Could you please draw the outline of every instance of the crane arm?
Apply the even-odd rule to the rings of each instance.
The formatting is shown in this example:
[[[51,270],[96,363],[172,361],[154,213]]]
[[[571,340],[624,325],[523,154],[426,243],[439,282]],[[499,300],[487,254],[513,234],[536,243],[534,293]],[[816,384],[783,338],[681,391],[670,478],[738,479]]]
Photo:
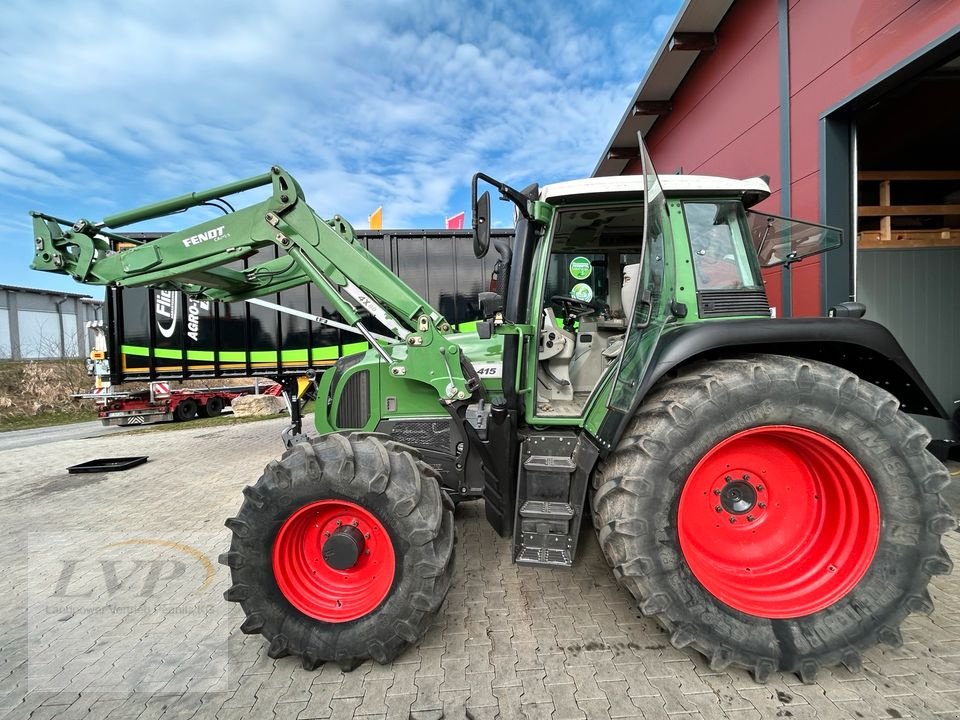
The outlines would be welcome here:
[[[316,286],[335,312],[367,338],[395,374],[432,385],[444,402],[470,398],[480,385],[458,347],[443,336],[451,329],[446,319],[362,245],[350,224],[339,216],[324,221],[310,208],[296,179],[277,165],[265,174],[109,216],[97,224],[82,219],[72,223],[47,214],[33,212],[35,254],[32,269],[70,275],[82,283],[96,285],[141,286],[181,290],[192,296],[227,302],[256,298],[309,283]],[[269,199],[154,240],[138,242],[115,231],[127,225],[166,216],[218,199],[267,185],[273,190]],[[383,347],[361,323],[363,311],[372,316],[402,342]],[[244,269],[228,267],[271,245],[278,247],[278,257]]]

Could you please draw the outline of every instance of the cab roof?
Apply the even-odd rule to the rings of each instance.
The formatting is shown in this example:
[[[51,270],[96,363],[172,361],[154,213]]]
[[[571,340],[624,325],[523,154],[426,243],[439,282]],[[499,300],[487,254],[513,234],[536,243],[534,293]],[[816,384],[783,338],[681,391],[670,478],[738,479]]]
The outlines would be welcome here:
[[[771,192],[767,181],[758,177],[743,180],[701,175],[665,175],[658,177],[666,197],[715,196],[727,196],[741,198],[748,208],[768,197]],[[642,195],[644,187],[643,175],[623,175],[598,177],[554,183],[540,188],[540,199],[554,204],[565,202],[578,203],[613,199],[618,195]]]

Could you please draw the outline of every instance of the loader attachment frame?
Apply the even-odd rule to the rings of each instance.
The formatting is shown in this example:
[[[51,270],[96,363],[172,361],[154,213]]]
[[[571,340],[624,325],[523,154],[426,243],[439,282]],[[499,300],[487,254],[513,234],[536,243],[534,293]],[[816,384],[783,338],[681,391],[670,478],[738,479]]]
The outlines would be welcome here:
[[[361,333],[388,366],[390,374],[430,385],[444,404],[471,399],[480,393],[480,383],[458,345],[443,336],[451,330],[448,321],[362,245],[348,222],[339,216],[324,221],[310,208],[296,179],[276,165],[266,173],[204,191],[192,193],[106,217],[99,224],[82,219],[72,223],[47,214],[32,212],[35,244],[33,269],[70,275],[79,282],[93,285],[144,286],[183,291],[190,296],[225,302],[250,300],[312,282],[346,324]],[[124,226],[177,213],[216,199],[270,185],[272,192],[266,200],[151,241],[139,242],[111,230]],[[272,244],[280,250],[279,257],[245,269],[226,267]],[[389,342],[371,332],[363,322],[370,317],[391,334]]]

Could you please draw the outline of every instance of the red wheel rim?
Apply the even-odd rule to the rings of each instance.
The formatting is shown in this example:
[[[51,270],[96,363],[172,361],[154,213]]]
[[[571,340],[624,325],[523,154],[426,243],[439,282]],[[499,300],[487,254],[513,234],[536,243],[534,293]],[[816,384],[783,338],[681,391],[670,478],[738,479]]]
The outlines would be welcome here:
[[[381,604],[389,593],[395,574],[395,555],[393,545],[385,527],[375,516],[357,504],[343,500],[331,499],[317,501],[301,507],[285,521],[276,536],[273,551],[273,567],[275,579],[284,597],[301,612],[315,619],[332,623],[348,622],[367,615]],[[359,539],[346,542],[347,547],[357,546],[356,561],[349,567],[338,569],[327,563],[335,561],[325,557],[324,549],[331,553],[330,539],[336,535],[340,542],[348,536]]]
[[[879,538],[880,512],[875,489],[860,464],[841,445],[817,432],[793,426],[765,426],[739,432],[712,448],[691,472],[679,499],[677,526],[682,554],[696,578],[715,598],[744,613],[769,618],[799,617],[818,612],[840,600],[860,581],[874,558]]]

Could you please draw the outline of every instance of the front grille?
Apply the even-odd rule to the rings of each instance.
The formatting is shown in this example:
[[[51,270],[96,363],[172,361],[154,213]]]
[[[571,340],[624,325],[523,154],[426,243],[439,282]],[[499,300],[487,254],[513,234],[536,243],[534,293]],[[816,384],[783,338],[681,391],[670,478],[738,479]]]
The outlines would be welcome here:
[[[415,447],[443,452],[450,452],[450,421],[445,420],[441,421],[399,421],[394,424],[390,431],[391,436],[399,442]]]
[[[736,290],[702,290],[697,293],[698,298],[699,314],[701,318],[729,316],[756,316],[760,315],[769,317],[770,310],[768,301],[764,289],[738,289]]]
[[[350,355],[344,356],[338,359],[335,364],[333,370],[334,375],[330,387],[328,397],[332,399],[335,395],[339,383],[346,371],[355,365],[363,359],[364,355],[362,352]]]
[[[344,385],[337,410],[336,423],[339,429],[356,429],[365,426],[370,416],[370,387],[368,370],[361,370],[350,376]]]

